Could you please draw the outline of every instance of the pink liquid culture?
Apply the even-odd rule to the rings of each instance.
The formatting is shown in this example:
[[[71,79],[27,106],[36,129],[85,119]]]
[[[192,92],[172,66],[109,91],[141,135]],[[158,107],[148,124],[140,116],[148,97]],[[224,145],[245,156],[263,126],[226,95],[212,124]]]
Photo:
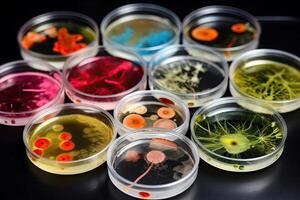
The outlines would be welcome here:
[[[61,86],[59,82],[50,76],[42,73],[36,72],[24,72],[20,73],[16,73],[7,75],[0,78],[0,113],[1,117],[27,117],[32,115],[34,113],[29,113],[29,112],[39,108],[47,104],[53,100],[58,94]],[[10,122],[14,124],[15,119]],[[23,113],[27,111],[28,113]]]

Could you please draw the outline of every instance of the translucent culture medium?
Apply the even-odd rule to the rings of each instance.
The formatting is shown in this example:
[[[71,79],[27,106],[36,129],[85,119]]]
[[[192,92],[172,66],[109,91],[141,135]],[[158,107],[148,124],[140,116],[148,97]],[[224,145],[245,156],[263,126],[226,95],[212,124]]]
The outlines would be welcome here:
[[[107,28],[106,37],[112,41],[118,44],[131,47],[138,48],[144,48],[153,47],[165,44],[174,38],[176,34],[175,29],[167,19],[161,17],[150,15],[132,15],[125,17],[115,21]]]
[[[300,97],[300,72],[297,68],[285,63],[269,60],[256,60],[254,61],[246,62],[245,64],[237,68],[236,69],[233,74],[233,81],[241,92],[250,96],[260,99],[268,100],[273,101],[277,101],[292,100]]]
[[[99,118],[83,114],[71,114],[69,115],[63,115],[51,118],[36,126],[30,130],[28,141],[30,151],[39,156],[36,158],[32,156],[29,157],[34,164],[46,171],[59,174],[75,174],[84,172],[96,167],[106,161],[105,153],[98,154],[103,151],[111,141],[113,137],[113,133],[112,128]],[[81,161],[87,158],[86,162],[71,162],[74,161]],[[88,158],[92,157],[97,155],[97,159],[88,159]]]
[[[186,152],[183,148],[179,146],[174,142],[161,138],[154,138],[150,141],[139,141],[138,143],[129,145],[132,146],[127,149],[124,153],[118,156],[114,163],[114,167],[117,173],[123,177],[135,183],[150,185],[157,185],[171,183],[175,181],[179,180],[185,176],[185,175],[190,173],[194,165],[194,161],[188,152]]]

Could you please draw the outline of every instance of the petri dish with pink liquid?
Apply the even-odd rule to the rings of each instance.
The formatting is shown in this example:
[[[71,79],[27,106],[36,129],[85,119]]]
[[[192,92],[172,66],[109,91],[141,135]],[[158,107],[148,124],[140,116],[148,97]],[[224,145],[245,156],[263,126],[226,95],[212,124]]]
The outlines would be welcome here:
[[[144,90],[146,87],[146,77],[147,77],[144,60],[133,52],[122,49],[115,49],[119,51],[126,51],[126,55],[130,55],[130,59],[116,56],[111,55],[106,47],[100,46],[95,50],[93,47],[79,52],[75,55],[69,58],[66,62],[63,69],[63,79],[68,97],[75,103],[83,103],[96,105],[106,110],[112,110],[120,99],[130,93],[140,90]]]
[[[64,92],[61,78],[61,74],[57,69],[46,63],[38,61],[14,61],[0,66],[0,124],[15,126],[20,126],[25,125],[32,116],[38,112],[44,109],[64,102]]]
[[[128,195],[142,199],[162,199],[175,196],[183,192],[191,186],[195,180],[197,176],[199,162],[199,158],[195,144],[185,136],[172,131],[165,132],[160,130],[153,129],[152,131],[141,131],[131,134],[123,135],[112,143],[108,150],[108,157],[107,161],[108,167],[108,173],[111,181],[117,188]]]

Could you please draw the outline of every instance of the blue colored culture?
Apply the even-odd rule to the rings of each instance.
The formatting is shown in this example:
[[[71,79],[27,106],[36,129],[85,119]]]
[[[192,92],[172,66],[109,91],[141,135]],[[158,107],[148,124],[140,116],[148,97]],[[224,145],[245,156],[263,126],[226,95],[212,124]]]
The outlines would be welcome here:
[[[126,45],[129,39],[130,41],[130,39],[133,35],[134,30],[131,28],[127,27],[124,32],[119,35],[115,35],[111,37],[111,40],[117,43],[125,45],[125,43]]]
[[[142,48],[149,47],[157,46],[165,43],[171,40],[173,36],[173,33],[170,31],[162,31],[158,32],[151,32],[146,36],[139,39],[136,45],[136,47]]]
[[[140,48],[144,48],[158,46],[164,44],[168,42],[174,37],[174,33],[170,31],[166,30],[162,30],[164,31],[150,32],[145,36],[138,39],[136,44],[132,47]],[[111,40],[119,44],[124,45],[128,45],[129,40],[132,39],[134,33],[134,29],[133,29],[129,27],[125,28],[124,32],[118,35],[112,35]],[[155,53],[156,51],[143,50],[136,52],[141,55],[146,55]]]

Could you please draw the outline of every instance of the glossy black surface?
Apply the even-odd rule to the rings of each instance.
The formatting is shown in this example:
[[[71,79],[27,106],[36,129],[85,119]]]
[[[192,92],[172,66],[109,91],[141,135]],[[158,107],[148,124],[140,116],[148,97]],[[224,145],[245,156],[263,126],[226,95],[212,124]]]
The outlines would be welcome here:
[[[6,200],[15,199],[30,199],[43,200],[54,199],[59,200],[74,199],[96,199],[119,200],[132,198],[122,193],[110,182],[105,164],[92,171],[83,174],[71,176],[60,176],[47,173],[36,167],[27,159],[22,139],[23,127],[0,126],[0,150],[1,154],[0,175],[0,199]],[[279,200],[285,200],[300,199],[300,109],[283,115],[288,127],[288,135],[284,152],[280,159],[273,165],[263,170],[250,173],[233,173],[222,171],[207,164],[203,161],[200,162],[198,177],[192,187],[182,194],[172,199],[219,199],[238,200],[249,199],[262,200],[266,199]],[[259,17],[262,27],[262,34],[260,42],[260,48],[274,48],[290,52],[300,56],[300,44],[299,40],[300,32],[300,20],[297,16],[297,6],[288,4],[288,2],[274,3],[275,9],[268,7],[269,3],[257,1],[241,1],[236,5],[234,1],[211,1],[207,3],[186,3],[180,4],[174,1],[156,1],[174,11],[182,18],[191,11],[199,7],[211,4],[227,4],[239,7],[259,16],[266,15],[293,15],[294,17],[282,17],[278,18],[264,17]],[[21,25],[35,15],[54,10],[71,10],[78,11],[91,16],[100,24],[102,17],[111,10],[119,6],[134,1],[115,2],[85,1],[53,1],[26,2],[10,1],[0,7],[7,12],[1,12],[1,49],[0,63],[21,59],[16,39],[17,32]],[[227,90],[226,96],[230,95]]]

